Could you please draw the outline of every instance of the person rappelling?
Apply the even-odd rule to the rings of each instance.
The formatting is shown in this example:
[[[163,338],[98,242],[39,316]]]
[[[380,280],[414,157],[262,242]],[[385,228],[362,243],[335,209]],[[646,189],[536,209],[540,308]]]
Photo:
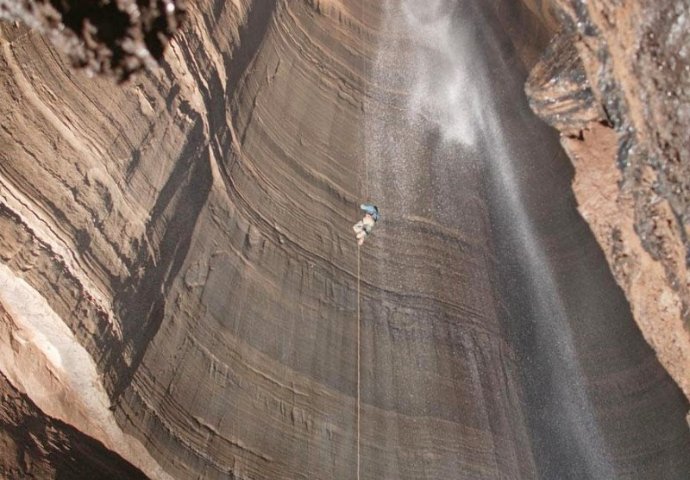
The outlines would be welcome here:
[[[363,244],[366,237],[371,234],[374,226],[380,217],[379,210],[377,206],[370,203],[365,203],[360,205],[360,209],[365,213],[363,219],[357,222],[353,227],[354,232],[356,233],[356,237],[360,246]]]

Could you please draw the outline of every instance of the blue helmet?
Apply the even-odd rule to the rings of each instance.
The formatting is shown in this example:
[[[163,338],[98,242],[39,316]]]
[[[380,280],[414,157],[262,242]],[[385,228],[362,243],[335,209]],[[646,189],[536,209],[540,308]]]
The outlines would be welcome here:
[[[370,203],[360,204],[360,209],[364,211],[366,213],[372,216],[372,218],[377,222],[380,217],[379,211],[378,207]]]

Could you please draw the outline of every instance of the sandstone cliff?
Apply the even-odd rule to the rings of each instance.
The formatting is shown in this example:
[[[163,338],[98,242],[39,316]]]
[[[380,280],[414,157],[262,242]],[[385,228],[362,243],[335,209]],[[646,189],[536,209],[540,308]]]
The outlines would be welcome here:
[[[563,1],[554,2],[563,26],[542,60],[532,72],[526,88],[534,110],[561,132],[563,145],[575,165],[574,188],[582,215],[588,221],[604,251],[616,279],[625,292],[642,333],[685,394],[690,399],[690,298],[688,268],[688,185],[690,160],[686,130],[690,119],[690,62],[688,50],[688,5],[684,2],[651,2]]]
[[[530,114],[521,88],[526,75],[556,28],[541,1],[435,2],[439,10],[416,12],[418,24],[461,26],[486,60],[475,64],[491,94],[483,107],[496,109],[518,166],[518,186],[554,291],[559,293],[558,313],[542,305],[543,275],[523,265],[531,247],[517,234],[491,165],[491,138],[479,130],[474,148],[447,142],[432,115],[411,118],[405,107],[412,96],[406,68],[420,42],[430,56],[454,58],[454,47],[441,51],[402,26],[401,2],[346,0],[219,0],[187,3],[185,25],[170,43],[159,68],[143,72],[122,84],[72,68],[70,61],[44,34],[3,23],[0,60],[0,304],[3,441],[12,446],[2,460],[9,476],[81,476],[98,469],[117,478],[353,478],[356,459],[357,294],[361,293],[362,359],[362,478],[602,478],[602,472],[633,478],[686,478],[690,468],[690,436],[681,419],[688,407],[634,327],[627,307],[587,226],[574,211],[569,165],[552,131]],[[361,198],[376,197],[386,221],[361,251],[361,281],[358,293],[357,252],[350,229]],[[36,448],[25,448],[24,424],[42,426],[31,438]],[[74,455],[94,461],[75,471]],[[578,116],[583,126],[599,116]],[[108,66],[117,76],[129,72]]]

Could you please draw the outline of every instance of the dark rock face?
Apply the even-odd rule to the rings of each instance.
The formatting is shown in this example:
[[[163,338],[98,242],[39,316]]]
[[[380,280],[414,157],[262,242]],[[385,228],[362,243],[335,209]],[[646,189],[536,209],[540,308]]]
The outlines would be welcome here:
[[[544,120],[566,136],[580,136],[580,132],[594,122],[603,121],[606,117],[600,103],[596,101],[586,76],[585,70],[571,35],[561,32],[555,36],[538,64],[532,69],[526,85],[526,91],[531,107]]]
[[[143,473],[96,441],[69,425],[46,416],[24,395],[19,392],[0,373],[0,391],[3,399],[0,411],[0,444],[3,452],[0,464],[0,475],[8,479],[31,478],[62,478],[143,479],[147,478]]]
[[[493,161],[495,137],[479,128],[473,148],[443,141],[443,129],[429,120],[406,117],[411,92],[403,70],[381,52],[391,44],[407,60],[418,47],[414,31],[397,28],[398,2],[239,0],[189,3],[187,26],[174,38],[159,69],[138,76],[121,86],[74,71],[41,35],[3,24],[0,54],[0,303],[8,313],[0,325],[0,371],[17,394],[0,404],[8,412],[18,394],[37,405],[28,418],[54,418],[97,440],[153,478],[353,478],[356,464],[357,294],[361,294],[362,359],[361,478],[688,478],[690,437],[682,419],[687,405],[634,327],[628,308],[570,194],[571,170],[554,134],[531,114],[521,88],[527,72],[554,27],[540,2],[439,2],[438,18],[467,28],[468,43],[481,49],[476,66],[491,94],[485,108],[497,113],[496,131],[506,132],[510,167],[519,168],[517,187],[561,305],[556,313],[543,298],[542,272],[529,263],[530,247],[518,230]],[[380,205],[385,220],[358,253],[350,227],[358,215],[357,204],[368,195]],[[438,17],[422,10],[416,20],[432,24]],[[109,454],[95,450],[99,462]]]
[[[91,73],[103,73],[114,76],[122,80],[126,79],[133,73],[147,66],[152,67],[162,58],[165,47],[176,32],[185,10],[184,2],[177,0],[155,0],[144,2],[131,0],[109,1],[39,1],[0,0],[0,19],[19,21],[43,33],[66,52],[75,67],[82,68]]]
[[[628,297],[636,320],[649,343],[654,347],[661,361],[690,398],[690,355],[688,269],[688,187],[689,169],[687,130],[690,100],[690,59],[688,51],[688,6],[686,2],[659,2],[637,1],[625,3],[601,1],[555,1],[563,24],[563,31],[553,43],[578,52],[575,70],[555,58],[545,57],[533,71],[527,88],[534,110],[564,134],[563,143],[576,168],[575,190],[582,213],[592,227],[618,281]],[[580,93],[555,91],[573,77],[576,71]]]

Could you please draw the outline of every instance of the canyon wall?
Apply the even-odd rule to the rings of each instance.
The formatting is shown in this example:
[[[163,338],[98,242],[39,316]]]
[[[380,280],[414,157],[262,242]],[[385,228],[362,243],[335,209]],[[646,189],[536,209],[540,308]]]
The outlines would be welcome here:
[[[568,1],[554,0],[552,5],[563,27],[531,74],[526,87],[534,111],[561,132],[561,141],[575,168],[574,189],[581,213],[593,230],[617,281],[625,293],[639,328],[686,396],[690,399],[690,330],[688,276],[688,170],[690,163],[686,130],[690,116],[690,60],[688,48],[688,5],[682,1],[647,2]]]
[[[381,43],[410,40],[385,32],[386,2],[347,0],[221,0],[188,3],[185,25],[169,44],[160,66],[134,75],[124,84],[72,68],[73,55],[62,53],[45,35],[8,22],[0,26],[0,321],[0,378],[5,474],[78,478],[97,470],[116,478],[352,478],[356,470],[357,310],[361,299],[362,478],[544,478],[566,465],[562,478],[580,478],[587,451],[550,432],[568,420],[539,403],[559,372],[542,366],[529,371],[532,340],[516,340],[519,317],[531,317],[522,295],[533,295],[529,288],[512,284],[529,276],[501,266],[517,262],[501,250],[507,228],[497,216],[483,165],[452,171],[425,152],[417,165],[414,202],[400,190],[393,154],[370,149],[371,118],[384,112],[392,125],[405,125],[401,106],[408,95],[373,75]],[[544,141],[546,154],[534,159],[533,206],[552,200],[564,214],[558,228],[547,226],[551,212],[542,213],[544,235],[563,266],[561,288],[580,292],[566,297],[587,327],[579,336],[595,406],[617,470],[632,478],[683,478],[689,470],[687,428],[677,422],[678,412],[687,407],[635,331],[589,231],[574,213],[566,158],[550,163],[558,143],[552,132],[526,113],[526,100],[513,98],[557,26],[543,2],[482,2],[489,27],[479,40],[497,35],[495,71],[517,73],[498,96],[511,121],[535,127],[519,144],[525,160],[532,154],[527,145]],[[359,202],[376,193],[385,221],[359,251],[349,226],[357,219]],[[403,145],[434,153],[439,133],[427,126],[423,132],[392,131]],[[97,53],[85,66],[119,76],[130,75],[125,67],[101,66]],[[379,152],[392,162],[390,170],[371,168]],[[600,347],[606,336],[619,336],[625,347]],[[615,334],[594,323],[615,317]],[[23,427],[37,425],[28,449]],[[607,298],[592,298],[592,290],[610,293]],[[585,126],[600,117],[583,113]],[[438,185],[463,185],[439,193]],[[547,411],[548,426],[536,426]]]

